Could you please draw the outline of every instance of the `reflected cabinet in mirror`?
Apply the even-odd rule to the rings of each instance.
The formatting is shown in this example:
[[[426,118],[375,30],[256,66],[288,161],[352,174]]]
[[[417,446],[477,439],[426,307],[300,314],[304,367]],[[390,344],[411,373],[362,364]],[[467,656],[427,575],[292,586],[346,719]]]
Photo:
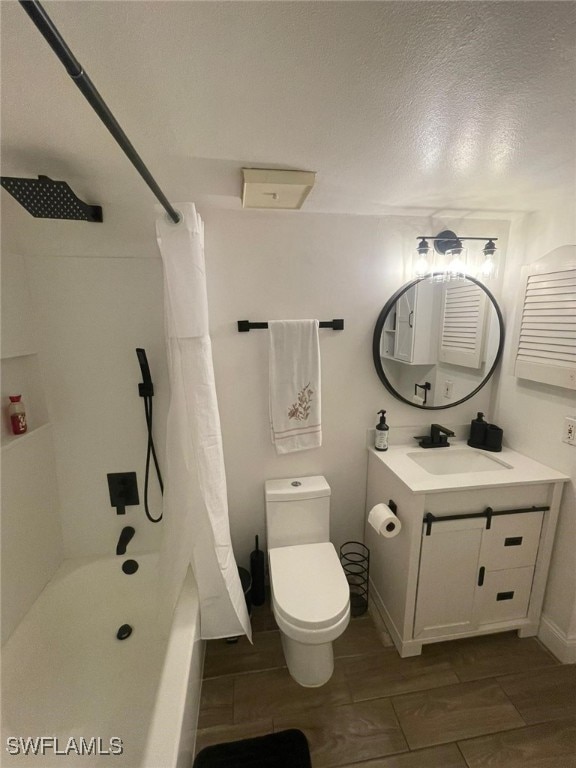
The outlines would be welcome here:
[[[504,326],[501,312],[494,297],[482,283],[471,277],[443,281],[439,275],[432,278],[418,278],[406,284],[388,300],[378,318],[373,339],[373,356],[377,373],[384,385],[395,397],[415,407],[437,409],[452,407],[470,398],[484,386],[494,371],[502,353],[504,338]]]

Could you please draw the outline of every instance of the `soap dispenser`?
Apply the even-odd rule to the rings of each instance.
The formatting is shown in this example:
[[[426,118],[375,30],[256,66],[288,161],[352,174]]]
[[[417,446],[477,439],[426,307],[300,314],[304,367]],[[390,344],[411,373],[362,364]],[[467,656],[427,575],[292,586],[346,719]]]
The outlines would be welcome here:
[[[488,424],[483,419],[484,414],[481,412],[477,412],[477,418],[471,421],[469,438],[467,444],[472,447],[478,447],[483,446],[486,440]]]
[[[386,422],[385,414],[385,410],[379,410],[380,422],[376,425],[375,440],[375,450],[384,451],[388,450],[388,435],[389,427]]]

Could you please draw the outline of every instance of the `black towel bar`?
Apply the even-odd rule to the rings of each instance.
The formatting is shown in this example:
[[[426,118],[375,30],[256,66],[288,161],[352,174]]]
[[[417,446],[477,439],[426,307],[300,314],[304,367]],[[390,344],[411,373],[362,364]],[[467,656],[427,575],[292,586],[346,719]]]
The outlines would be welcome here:
[[[238,328],[238,332],[247,332],[256,329],[268,329],[268,322],[251,322],[247,320],[241,320],[237,322]],[[320,321],[319,326],[321,328],[330,328],[334,330],[344,330],[344,319],[335,319],[331,321]]]

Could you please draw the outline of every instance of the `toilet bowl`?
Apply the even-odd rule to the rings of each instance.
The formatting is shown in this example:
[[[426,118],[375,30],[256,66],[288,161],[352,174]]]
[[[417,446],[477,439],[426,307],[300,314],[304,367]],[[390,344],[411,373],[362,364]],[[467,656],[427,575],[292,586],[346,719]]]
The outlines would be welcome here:
[[[329,526],[331,489],[323,475],[265,481],[267,544],[273,613],[280,630],[285,659],[290,674],[295,681],[306,687],[317,687],[326,683],[332,675],[334,664],[332,642],[345,630],[350,618],[349,587],[334,546],[330,543]]]
[[[349,587],[334,546],[329,542],[322,542],[273,548],[269,550],[269,565],[273,612],[281,633],[281,640],[288,670],[294,680],[304,687],[317,687],[326,683],[333,673],[334,663],[332,642],[345,631],[350,619]]]

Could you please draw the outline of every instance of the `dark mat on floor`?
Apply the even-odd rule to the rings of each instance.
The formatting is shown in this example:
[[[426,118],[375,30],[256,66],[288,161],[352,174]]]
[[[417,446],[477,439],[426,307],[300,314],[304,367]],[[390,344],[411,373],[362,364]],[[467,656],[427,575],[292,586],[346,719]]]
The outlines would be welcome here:
[[[291,729],[260,737],[206,747],[196,757],[192,768],[312,768],[306,736],[299,730]]]

